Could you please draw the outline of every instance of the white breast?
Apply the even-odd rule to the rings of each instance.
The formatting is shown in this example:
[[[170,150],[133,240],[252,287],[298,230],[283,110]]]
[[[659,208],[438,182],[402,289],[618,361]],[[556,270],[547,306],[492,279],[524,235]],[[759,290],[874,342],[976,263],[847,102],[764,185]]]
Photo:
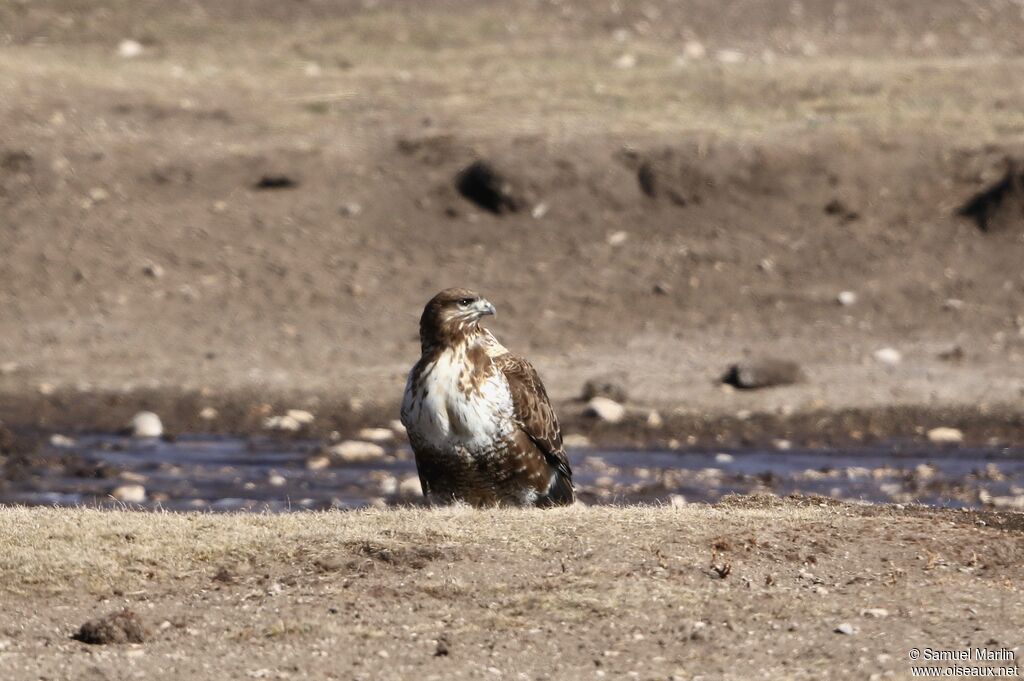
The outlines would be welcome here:
[[[465,348],[444,350],[436,360],[423,368],[417,391],[414,387],[411,373],[407,383],[401,411],[402,421],[412,438],[420,440],[440,451],[484,449],[495,440],[509,435],[514,427],[512,398],[507,381],[500,371],[494,370],[477,390],[467,390],[460,386],[460,378],[464,379],[466,362]]]

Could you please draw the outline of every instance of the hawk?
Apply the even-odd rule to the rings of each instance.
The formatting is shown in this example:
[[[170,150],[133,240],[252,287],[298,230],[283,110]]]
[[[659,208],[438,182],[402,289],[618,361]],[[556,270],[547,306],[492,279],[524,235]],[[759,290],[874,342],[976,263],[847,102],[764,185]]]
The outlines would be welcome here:
[[[571,470],[563,445],[559,424],[539,375],[530,363],[506,350],[480,323],[482,317],[495,314],[494,306],[475,292],[454,287],[440,292],[427,303],[420,320],[421,357],[409,373],[401,409],[401,420],[407,430],[425,497],[434,504],[461,502],[477,506],[545,507],[572,504],[575,498]]]

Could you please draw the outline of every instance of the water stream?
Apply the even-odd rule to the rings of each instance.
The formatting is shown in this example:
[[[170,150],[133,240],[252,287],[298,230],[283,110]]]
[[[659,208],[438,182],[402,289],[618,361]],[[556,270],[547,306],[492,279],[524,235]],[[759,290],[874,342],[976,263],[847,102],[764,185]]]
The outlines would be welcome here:
[[[0,504],[113,506],[121,503],[110,494],[120,486],[142,485],[145,498],[136,505],[150,509],[232,511],[281,511],[414,503],[420,501],[411,451],[402,447],[380,460],[312,470],[306,464],[320,442],[183,435],[172,442],[97,435],[80,438],[70,446],[55,448],[65,465],[35,467],[0,483]],[[1024,510],[1024,450],[995,448],[911,449],[879,448],[793,451],[738,450],[720,451],[621,451],[590,449],[571,450],[570,455],[580,499],[589,504],[709,502],[731,493],[817,494],[841,499],[975,508],[994,507]]]

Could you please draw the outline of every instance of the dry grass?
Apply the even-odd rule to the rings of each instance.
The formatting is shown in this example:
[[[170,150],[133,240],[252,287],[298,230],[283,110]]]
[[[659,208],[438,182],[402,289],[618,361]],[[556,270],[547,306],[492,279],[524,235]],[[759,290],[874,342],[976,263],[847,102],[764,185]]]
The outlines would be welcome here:
[[[99,661],[157,678],[177,674],[201,679],[296,676],[379,679],[477,677],[592,679],[599,670],[610,678],[692,678],[749,678],[758,669],[773,678],[813,678],[825,667],[832,678],[867,678],[873,674],[907,676],[906,650],[912,645],[999,647],[1019,644],[1023,542],[1012,516],[990,517],[983,526],[970,514],[758,500],[712,507],[658,508],[575,508],[544,512],[449,510],[409,510],[251,515],[162,514],[16,508],[0,509],[0,606],[16,626],[1,630],[12,680],[83,673]],[[82,622],[128,607],[154,633],[139,654],[114,645],[95,658],[68,638]],[[853,637],[833,633],[842,622],[853,624]]]
[[[0,589],[15,591],[78,589],[85,582],[96,592],[108,592],[114,586],[130,591],[153,577],[178,579],[207,574],[211,566],[252,561],[291,563],[308,567],[334,557],[341,546],[354,555],[373,553],[364,548],[378,546],[399,553],[417,547],[429,547],[462,558],[483,550],[508,552],[522,558],[536,558],[556,550],[588,551],[596,529],[611,524],[625,536],[642,536],[654,530],[677,527],[689,533],[704,532],[727,516],[744,528],[777,521],[781,513],[773,509],[720,510],[707,505],[682,509],[644,507],[610,509],[577,507],[546,512],[497,510],[483,512],[462,508],[429,510],[379,510],[284,514],[280,515],[143,513],[93,510],[10,507],[0,510],[0,544],[8,549],[0,556]],[[787,522],[800,523],[821,512],[817,509],[790,508],[784,513]]]

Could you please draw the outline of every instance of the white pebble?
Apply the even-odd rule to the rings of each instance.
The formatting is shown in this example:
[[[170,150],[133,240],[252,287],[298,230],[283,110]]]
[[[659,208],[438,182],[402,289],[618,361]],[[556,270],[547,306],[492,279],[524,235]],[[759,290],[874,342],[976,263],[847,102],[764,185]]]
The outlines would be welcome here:
[[[118,55],[123,58],[129,59],[137,57],[143,53],[144,49],[143,45],[138,41],[130,39],[125,39],[120,42],[117,49]]]
[[[299,409],[288,409],[285,416],[292,418],[301,425],[308,425],[314,421],[314,415],[308,411]]]
[[[837,302],[843,306],[853,306],[857,301],[857,294],[851,291],[841,291],[837,296]]]
[[[113,498],[124,503],[141,503],[145,501],[146,497],[146,491],[143,485],[135,484],[117,486],[109,493]]]
[[[616,68],[623,69],[633,69],[637,64],[637,58],[635,54],[626,53],[617,58],[615,62]]]
[[[623,230],[621,230],[609,234],[606,240],[609,245],[616,246],[623,244],[628,239],[629,233]]]
[[[599,396],[590,399],[584,411],[584,416],[594,417],[608,423],[618,423],[622,421],[625,416],[625,407],[611,399]]]
[[[292,417],[287,415],[275,415],[267,417],[263,420],[263,428],[270,430],[294,432],[301,429],[302,424]]]
[[[325,469],[330,466],[330,461],[329,457],[322,455],[316,455],[306,460],[306,469],[316,471]]]
[[[578,433],[569,433],[563,437],[563,445],[568,448],[586,448],[591,446],[592,444],[591,440],[585,435]]]
[[[402,480],[398,487],[398,492],[400,496],[407,497],[419,497],[423,495],[421,484],[418,476],[409,476]]]
[[[359,439],[374,442],[385,442],[394,438],[394,433],[391,429],[385,428],[363,428],[357,434]]]
[[[944,444],[959,443],[963,441],[963,434],[961,430],[955,428],[945,427],[937,427],[927,431],[927,436],[930,442],[937,444]]]
[[[158,415],[149,411],[138,412],[132,419],[130,426],[131,433],[134,437],[145,438],[155,438],[160,437],[163,433],[163,425]]]
[[[347,440],[332,446],[328,449],[328,453],[331,458],[345,463],[351,463],[371,461],[377,460],[384,457],[385,453],[385,449],[379,445],[371,442],[352,440]]]
[[[834,632],[845,635],[854,635],[856,632],[855,628],[850,624],[844,622],[835,627]]]
[[[693,59],[695,60],[704,58],[706,55],[706,49],[703,44],[695,40],[689,40],[684,44],[683,51],[683,56],[688,59]]]
[[[894,366],[898,364],[902,361],[902,354],[896,349],[889,347],[878,349],[874,354],[874,358],[881,363],[890,366]]]

